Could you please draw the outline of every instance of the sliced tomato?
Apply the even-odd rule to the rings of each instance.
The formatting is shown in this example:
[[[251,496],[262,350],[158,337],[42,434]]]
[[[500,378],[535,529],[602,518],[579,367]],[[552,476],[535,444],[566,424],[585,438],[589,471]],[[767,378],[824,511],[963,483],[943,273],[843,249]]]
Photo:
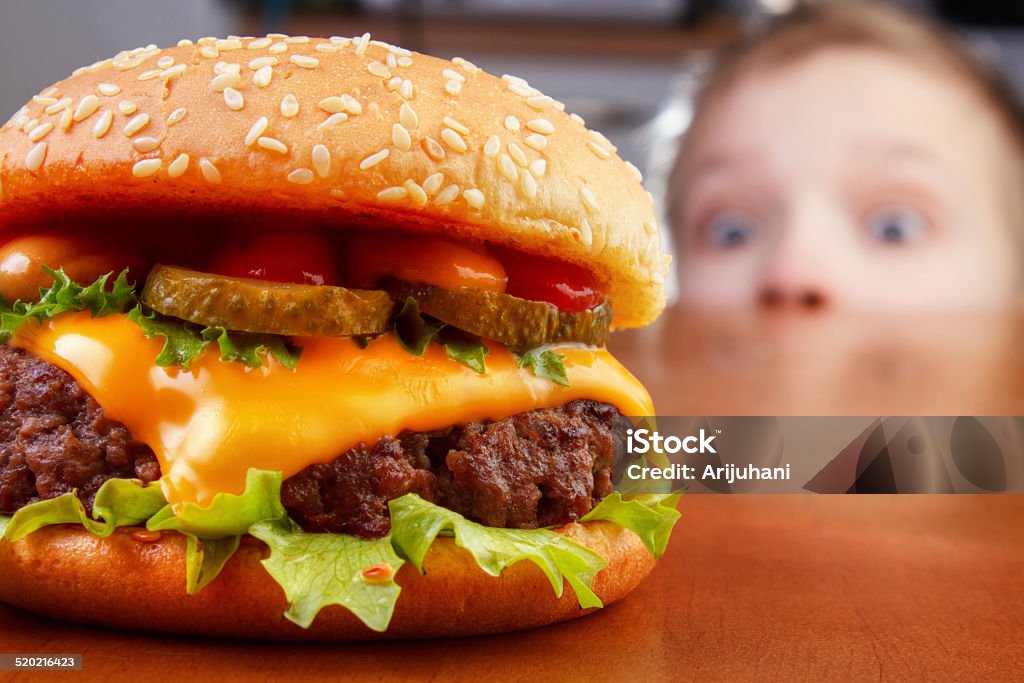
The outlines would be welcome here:
[[[241,246],[229,245],[215,256],[209,267],[212,272],[227,276],[259,279],[271,281],[317,285],[337,285],[337,280],[331,249],[327,241],[317,234],[310,232],[275,232],[260,236],[247,245]]]
[[[565,312],[580,312],[601,304],[606,298],[593,275],[584,268],[553,259],[530,255],[508,249],[495,249],[497,254],[508,275],[507,294],[530,300],[550,302]]]

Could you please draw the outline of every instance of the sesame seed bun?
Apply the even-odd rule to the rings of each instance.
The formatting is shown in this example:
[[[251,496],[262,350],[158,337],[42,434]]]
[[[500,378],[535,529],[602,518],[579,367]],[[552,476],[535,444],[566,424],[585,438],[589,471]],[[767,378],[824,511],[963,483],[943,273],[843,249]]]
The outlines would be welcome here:
[[[652,204],[635,168],[619,159],[612,144],[520,79],[490,76],[464,60],[446,61],[365,39],[272,38],[206,39],[168,49],[140,48],[84,68],[36,96],[0,130],[0,230],[68,214],[92,212],[109,217],[112,211],[192,215],[286,212],[292,225],[300,215],[341,228],[398,226],[490,241],[576,263],[594,271],[613,301],[615,327],[640,326],[653,320],[664,307],[663,283],[669,260],[661,250]]]
[[[47,526],[16,542],[0,540],[0,601],[55,618],[113,627],[232,637],[307,640],[350,640],[384,638],[447,637],[498,632],[534,627],[578,617],[591,610],[581,610],[568,583],[559,599],[542,573],[528,561],[512,565],[499,577],[491,577],[476,566],[470,555],[448,538],[439,538],[431,547],[424,561],[425,574],[421,575],[410,564],[403,565],[395,580],[403,587],[387,632],[374,633],[344,608],[333,606],[323,609],[308,630],[285,620],[286,596],[259,563],[267,551],[258,540],[246,536],[240,548],[213,582],[192,597],[185,594],[185,540],[178,533],[164,532],[158,542],[139,542],[130,535],[136,529],[122,528],[104,540],[75,525]],[[606,605],[623,597],[647,575],[655,563],[636,535],[610,522],[572,524],[559,531],[603,555],[609,565],[596,576],[592,587]]]

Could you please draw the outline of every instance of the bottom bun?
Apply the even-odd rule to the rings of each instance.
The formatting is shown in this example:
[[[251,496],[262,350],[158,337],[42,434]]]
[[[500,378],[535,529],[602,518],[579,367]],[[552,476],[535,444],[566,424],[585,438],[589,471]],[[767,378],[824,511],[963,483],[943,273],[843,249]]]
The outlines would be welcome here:
[[[357,640],[383,638],[451,637],[509,631],[553,623],[585,615],[568,583],[559,599],[540,570],[528,561],[518,562],[496,578],[481,571],[468,552],[456,546],[451,538],[438,538],[425,557],[423,576],[409,562],[402,566],[395,580],[403,587],[387,632],[373,632],[346,609],[332,605],[321,611],[308,630],[285,619],[286,597],[259,562],[268,553],[264,544],[248,536],[215,581],[193,596],[185,593],[185,537],[167,531],[154,543],[132,539],[132,528],[119,529],[105,540],[94,536],[78,526],[62,525],[42,528],[17,542],[0,541],[0,601],[55,618],[112,627],[229,637],[295,640]],[[608,522],[566,525],[559,532],[601,554],[609,565],[594,578],[593,589],[606,606],[624,596],[648,574],[655,562],[635,533]]]

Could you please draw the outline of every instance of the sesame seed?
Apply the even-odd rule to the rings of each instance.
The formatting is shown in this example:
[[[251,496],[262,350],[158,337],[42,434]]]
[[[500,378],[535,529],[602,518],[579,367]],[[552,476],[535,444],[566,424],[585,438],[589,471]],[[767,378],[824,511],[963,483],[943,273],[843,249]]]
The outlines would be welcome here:
[[[392,45],[388,45],[387,48],[388,52],[398,57],[410,57],[412,54],[412,52],[404,48],[398,46]]]
[[[342,112],[330,116],[318,125],[318,128],[330,128],[338,125],[348,120],[348,115]]]
[[[229,74],[240,75],[241,71],[241,65],[237,63],[218,61],[213,68],[215,74]]]
[[[641,172],[632,162],[626,161],[625,163],[630,172],[638,182],[643,182],[643,176]]]
[[[216,40],[214,44],[218,50],[225,51],[229,51],[243,48],[242,43],[240,39],[219,39],[221,40]]]
[[[207,159],[203,158],[199,163],[200,170],[202,175],[206,181],[212,184],[220,184],[222,181],[222,175],[215,165]]]
[[[138,162],[133,165],[132,172],[133,176],[140,178],[145,178],[153,175],[158,172],[162,164],[162,160],[159,158],[154,158],[152,159],[145,159]]]
[[[336,44],[328,43],[319,43],[315,45],[315,49],[320,52],[331,53],[339,52],[344,47]]]
[[[346,47],[352,43],[352,39],[346,37],[336,36],[331,36],[330,41],[335,44]]]
[[[529,168],[532,175],[537,178],[543,177],[546,171],[547,163],[546,159],[538,159],[530,163]]]
[[[587,187],[582,187],[580,191],[581,197],[585,206],[589,209],[595,211],[599,211],[600,209],[596,199],[591,190]]]
[[[523,149],[513,142],[508,144],[508,151],[512,158],[521,166],[528,166],[528,160]]]
[[[288,47],[284,42],[276,42],[267,49],[270,54],[279,54],[287,51]]]
[[[242,94],[233,88],[229,87],[224,89],[223,93],[225,104],[231,109],[235,111],[241,110],[244,106],[244,99]]]
[[[199,53],[202,57],[209,58],[215,58],[219,57],[219,52],[216,47],[207,45],[199,48]]]
[[[507,87],[510,91],[522,97],[534,97],[537,91],[530,87],[516,83],[512,83]]]
[[[418,126],[418,116],[410,105],[407,102],[402,104],[399,113],[399,122],[409,130],[415,130]]]
[[[331,155],[329,150],[324,144],[316,144],[312,150],[312,158],[313,166],[317,174],[322,178],[326,178],[329,173],[331,161]]]
[[[29,119],[27,115],[22,111],[13,118],[13,124],[16,129],[21,129],[24,125]],[[12,123],[9,120],[8,124]]]
[[[346,93],[341,95],[344,102],[345,110],[352,115],[358,115],[362,113],[363,109],[361,104],[352,96]]]
[[[57,98],[37,95],[32,97],[32,101],[36,103],[44,106],[48,106],[54,104],[58,101]]]
[[[299,112],[299,104],[295,96],[289,93],[283,97],[280,107],[282,114],[285,118],[291,118],[296,116]]]
[[[94,136],[98,139],[103,137],[110,129],[113,119],[113,112],[109,110],[105,110],[101,115],[94,125],[92,131]]]
[[[443,128],[441,132],[441,139],[453,149],[459,152],[463,152],[467,151],[467,145],[463,138],[455,131],[450,128]]]
[[[286,34],[280,33],[268,33],[267,36],[268,37],[275,40],[282,40],[290,36]]]
[[[399,92],[400,96],[407,100],[413,99],[414,95],[414,89],[411,80],[405,78],[399,88]]]
[[[321,100],[318,104],[319,107],[326,112],[331,113],[337,113],[345,111],[345,103],[341,96],[331,96]]]
[[[617,151],[616,147],[608,138],[598,131],[594,130],[591,130],[590,133],[599,143],[613,151]]]
[[[273,39],[269,37],[264,37],[262,38],[254,39],[248,43],[246,47],[251,50],[260,49],[264,49],[268,47],[273,43]]]
[[[526,199],[532,199],[536,197],[538,189],[537,183],[533,176],[529,173],[523,173],[520,177],[519,189]]]
[[[28,137],[31,142],[37,142],[48,134],[54,127],[52,123],[47,122],[36,126],[29,131]]]
[[[142,81],[153,79],[159,77],[161,73],[161,69],[155,69],[153,70],[148,70],[138,75],[137,80]]]
[[[429,157],[436,162],[445,158],[446,154],[442,146],[435,140],[429,137],[425,137],[421,139],[421,147],[428,156]]]
[[[374,60],[367,65],[367,69],[369,73],[383,79],[391,78],[391,73],[386,65],[378,61]]]
[[[483,194],[480,190],[474,188],[466,190],[462,193],[463,197],[470,206],[474,208],[479,209],[483,206],[485,198]]]
[[[148,114],[142,113],[130,119],[123,129],[124,134],[129,137],[133,136],[147,126],[150,122],[150,118]]]
[[[284,42],[288,44],[307,44],[310,42],[310,38],[307,36],[291,36],[284,38]]]
[[[514,116],[510,116],[505,117],[504,123],[504,127],[511,132],[518,132],[520,129],[520,123],[519,119]]]
[[[73,112],[70,108],[63,110],[59,123],[60,127],[64,132],[69,131],[72,126],[73,122]]]
[[[187,170],[190,160],[189,154],[182,153],[168,166],[168,177],[175,178],[179,177]]]
[[[194,42],[189,39],[182,39],[177,42],[177,47],[185,47],[192,46]]]
[[[157,148],[160,144],[160,139],[153,137],[138,137],[133,140],[133,146],[138,152],[143,153],[149,152]]]
[[[250,69],[254,70],[254,71],[262,68],[266,66],[276,66],[281,62],[276,56],[263,56],[251,60],[248,65]]]
[[[461,82],[453,80],[450,80],[446,82],[444,87],[445,91],[452,95],[458,95],[461,91]]]
[[[411,138],[407,129],[401,123],[394,123],[392,130],[392,141],[395,147],[402,151],[408,151],[411,147]]]
[[[265,88],[271,83],[273,72],[271,65],[266,65],[260,68],[253,74],[253,84],[260,88]]]
[[[455,184],[451,184],[444,188],[437,196],[434,200],[434,204],[439,206],[448,204],[455,200],[459,195],[459,186]]]
[[[543,135],[535,133],[528,136],[523,140],[525,144],[539,151],[545,149],[548,143],[547,138]]]
[[[382,201],[394,202],[403,200],[408,196],[408,192],[406,188],[399,186],[392,186],[378,192],[377,198]]]
[[[602,145],[594,141],[588,141],[587,145],[595,155],[603,159],[607,159],[611,156],[612,152]]]
[[[546,119],[540,118],[529,121],[525,124],[527,128],[537,133],[545,135],[549,135],[554,132],[554,127],[552,123]]]
[[[421,206],[426,204],[428,200],[428,197],[426,193],[416,182],[411,179],[407,179],[403,184],[409,196],[415,204]]]
[[[311,69],[315,68],[319,65],[319,61],[317,58],[301,55],[293,54],[290,57],[290,62],[302,68]]]
[[[506,154],[501,154],[498,158],[498,168],[501,174],[507,179],[512,182],[515,182],[518,177],[518,169],[512,159]]]
[[[465,59],[461,57],[453,57],[451,61],[471,73],[475,73],[479,71],[479,67]]]
[[[104,96],[113,96],[118,94],[121,92],[121,88],[115,84],[105,83],[101,83],[97,85],[97,91]]]
[[[95,113],[99,107],[99,100],[95,95],[89,94],[81,99],[73,115],[73,121],[79,122]]]
[[[439,172],[429,176],[423,181],[422,186],[423,190],[429,195],[435,194],[440,188],[444,181],[444,175]]]
[[[580,115],[573,113],[569,113],[569,118],[583,126],[585,126],[585,121]]]
[[[27,116],[22,120],[22,124],[18,127],[24,132],[26,132],[37,126],[39,123],[38,119],[33,118],[29,120]]]
[[[118,109],[121,113],[125,115],[129,115],[134,114],[137,110],[137,104],[132,101],[124,100],[118,103]]]
[[[47,142],[39,142],[30,149],[25,158],[25,164],[28,170],[32,172],[39,170],[45,159],[47,151]]]
[[[240,75],[238,74],[227,72],[229,73],[222,73],[213,78],[211,82],[211,88],[216,92],[223,92],[228,88],[238,86],[241,80]]]
[[[55,114],[70,106],[73,100],[69,97],[65,97],[54,103],[48,106],[44,110],[44,114]]]
[[[161,79],[166,80],[177,77],[184,73],[187,67],[185,64],[179,64],[163,70],[160,75]]]
[[[288,154],[288,147],[278,139],[270,137],[259,137],[257,140],[257,145],[262,148],[282,154]]]
[[[461,134],[467,135],[470,133],[470,129],[463,124],[454,119],[450,117],[446,116],[443,120],[444,124]]]
[[[389,156],[390,150],[385,148],[365,158],[360,162],[359,167],[362,170],[366,170],[376,165],[384,160]]]
[[[46,97],[56,98],[60,96],[59,91],[59,87],[53,86],[42,93],[43,96]]]
[[[497,135],[492,135],[484,145],[484,152],[486,156],[496,156],[500,150],[500,140]]]
[[[291,171],[287,176],[287,181],[294,184],[303,185],[312,183],[314,179],[314,175],[313,171],[307,168],[301,168]]]
[[[370,33],[366,32],[356,41],[355,55],[363,55],[366,50],[370,40]]]
[[[386,66],[390,69],[397,68],[397,61],[396,57],[393,53],[389,52],[386,57]]]
[[[532,108],[538,110],[545,110],[552,107],[554,105],[554,101],[551,97],[544,95],[540,95],[536,96],[527,97],[527,104]]]
[[[244,138],[244,142],[247,147],[251,147],[256,141],[267,130],[269,123],[267,117],[263,116],[256,120]]]
[[[413,62],[412,58],[406,55],[402,55],[397,58],[397,64],[399,67],[406,68],[412,66]]]
[[[402,79],[396,76],[387,81],[385,84],[386,89],[390,92],[397,90],[402,85]]]
[[[445,78],[449,80],[456,80],[460,82],[465,82],[465,76],[458,72],[451,69],[444,69],[442,73]]]

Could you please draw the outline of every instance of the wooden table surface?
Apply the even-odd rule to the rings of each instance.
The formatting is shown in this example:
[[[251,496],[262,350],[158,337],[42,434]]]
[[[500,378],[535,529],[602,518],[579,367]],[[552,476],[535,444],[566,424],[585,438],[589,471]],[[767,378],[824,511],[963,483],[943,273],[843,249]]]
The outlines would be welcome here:
[[[118,632],[53,622],[0,606],[0,652],[84,653],[87,680],[271,680],[285,677],[390,680],[792,680],[935,679],[1024,681],[1024,496],[698,496],[683,499],[682,518],[667,553],[649,579],[624,601],[578,621],[527,632],[462,640],[348,645],[298,645],[199,640]],[[724,318],[673,311],[651,329],[625,333],[613,344],[620,358],[648,384],[661,414],[1024,414],[1024,373],[1019,362],[1022,321],[1012,318],[901,320]],[[6,674],[15,681],[69,674]]]

